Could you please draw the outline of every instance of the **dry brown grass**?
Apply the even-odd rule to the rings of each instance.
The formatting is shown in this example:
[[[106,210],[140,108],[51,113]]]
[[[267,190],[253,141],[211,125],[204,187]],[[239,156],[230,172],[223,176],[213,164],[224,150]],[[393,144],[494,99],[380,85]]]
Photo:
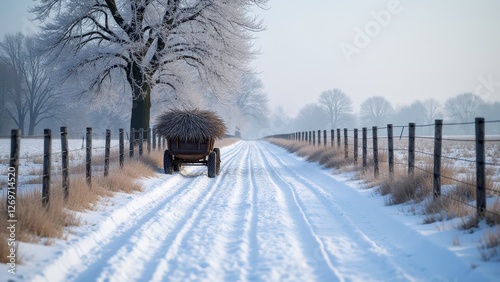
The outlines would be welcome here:
[[[500,225],[500,201],[498,198],[497,200],[492,206],[488,207],[488,212],[485,213],[485,217],[486,223],[488,223],[490,225]]]
[[[500,260],[500,228],[497,227],[495,230],[488,230],[481,240],[478,246],[478,249],[482,259],[485,261],[495,260],[498,261]]]
[[[104,197],[108,197],[112,196],[112,192],[107,190],[101,185],[92,184],[92,188],[89,188],[86,180],[82,177],[78,177],[70,180],[70,188],[67,199],[66,203],[66,207],[70,210],[77,211],[92,210],[95,208],[95,204]],[[59,186],[59,190],[62,191],[62,186]]]
[[[143,177],[148,177],[153,176],[157,167],[158,167],[150,157],[144,157],[142,158],[136,158],[127,160],[125,163],[123,168],[116,167],[107,177],[101,176],[94,178],[95,186],[99,187],[107,191],[131,193],[142,190],[142,187],[136,182],[133,180]],[[92,188],[94,188],[94,184],[92,184]]]
[[[286,149],[288,152],[295,153],[299,156],[304,157],[307,161],[312,162],[317,162],[326,168],[331,168],[340,169],[353,164],[353,161],[350,157],[347,161],[344,156],[344,150],[336,147],[313,146],[307,142],[296,142],[291,140],[277,139],[269,139],[268,141]]]
[[[383,195],[389,195],[387,203],[388,205],[392,205],[410,202],[421,203],[432,191],[432,179],[430,175],[422,171],[418,171],[413,174],[414,175],[402,174],[395,175],[393,180],[389,179],[384,179],[377,190]]]
[[[429,223],[460,217],[462,218],[462,222],[459,227],[460,229],[467,230],[477,227],[481,219],[477,217],[475,208],[469,203],[473,203],[476,199],[476,188],[474,184],[476,180],[474,175],[469,174],[460,182],[456,182],[452,189],[438,199],[430,201],[426,204],[424,211],[425,217],[424,222]],[[500,203],[497,201],[493,206],[489,207],[484,218],[489,225],[500,225]],[[487,177],[487,187],[491,187],[492,184],[491,177]]]
[[[460,226],[465,226],[461,229],[465,229],[472,228],[478,225],[469,220],[470,217],[473,216],[474,209],[472,207],[465,205],[460,201],[456,201],[459,199],[451,196],[443,196],[433,199],[431,195],[428,200],[424,206],[424,223],[430,223],[447,220],[459,217],[463,218],[463,224]],[[471,227],[464,228],[469,225]]]
[[[456,179],[457,171],[454,165],[450,163],[444,162],[441,164],[440,173],[442,177],[441,178],[441,184],[444,185],[452,185],[456,183],[452,179]],[[430,159],[428,159],[429,164],[428,162],[426,165],[428,169],[426,170],[432,172],[433,170],[433,161]]]
[[[42,204],[42,197],[40,191],[30,191],[18,194],[16,201],[16,215],[17,219],[16,226],[16,241],[32,242],[36,242],[41,238],[64,238],[64,228],[67,226],[77,225],[78,221],[74,215],[65,208],[64,200],[59,193],[51,193],[50,198],[50,204],[45,207]],[[6,262],[8,250],[6,245],[7,241],[2,240],[0,248],[0,261]],[[7,228],[8,224],[5,219],[0,222],[0,238],[8,238]],[[6,204],[4,200],[0,204],[2,213],[6,214]]]

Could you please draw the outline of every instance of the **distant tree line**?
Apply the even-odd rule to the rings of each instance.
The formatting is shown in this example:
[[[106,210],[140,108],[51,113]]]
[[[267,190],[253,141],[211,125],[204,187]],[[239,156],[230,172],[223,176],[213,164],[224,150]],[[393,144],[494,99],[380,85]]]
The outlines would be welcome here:
[[[435,119],[442,119],[447,123],[457,123],[456,127],[448,130],[447,134],[472,134],[474,125],[461,125],[460,123],[474,122],[475,117],[483,117],[487,120],[500,120],[500,102],[488,103],[478,95],[471,93],[462,93],[441,102],[436,99],[417,100],[408,105],[404,105],[395,107],[390,101],[383,97],[379,96],[370,97],[361,103],[358,114],[354,112],[352,99],[340,89],[322,91],[317,102],[304,105],[295,118],[288,117],[284,118],[274,114],[269,118],[272,125],[277,119],[282,125],[276,133],[311,130],[316,129],[356,128],[377,126],[383,127],[390,123],[396,125],[406,125],[411,122],[421,125],[434,124]],[[487,128],[489,134],[500,134],[500,128]],[[433,127],[421,130],[423,134],[433,135]],[[278,109],[282,115],[286,115],[283,109]]]

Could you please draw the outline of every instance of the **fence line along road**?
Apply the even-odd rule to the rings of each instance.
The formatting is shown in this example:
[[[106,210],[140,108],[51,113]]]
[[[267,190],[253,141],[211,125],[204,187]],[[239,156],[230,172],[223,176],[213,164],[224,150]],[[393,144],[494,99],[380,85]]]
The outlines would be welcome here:
[[[407,171],[410,176],[417,169],[432,174],[434,199],[441,197],[441,179],[445,178],[450,180],[476,186],[476,208],[478,217],[482,218],[488,211],[486,207],[487,190],[494,194],[499,192],[487,186],[486,175],[486,167],[490,166],[498,169],[500,164],[493,161],[487,162],[486,157],[486,143],[500,142],[500,139],[487,139],[485,124],[500,124],[500,120],[487,121],[479,116],[474,122],[458,123],[444,123],[441,119],[435,120],[434,124],[417,125],[411,122],[406,126],[394,126],[390,123],[385,127],[372,126],[371,130],[365,127],[362,128],[362,169],[368,169],[368,157],[369,149],[372,150],[373,173],[375,178],[379,178],[380,172],[379,165],[380,161],[379,156],[380,151],[387,152],[388,158],[388,177],[393,180],[394,172],[394,165],[403,163],[394,161],[394,151],[407,152]],[[329,130],[331,136],[327,136],[328,130],[323,130],[323,143],[321,139],[321,130],[302,131],[293,133],[272,135],[264,138],[277,138],[294,140],[311,144],[309,145],[327,147],[328,140],[331,147],[335,147],[335,142],[338,149],[342,150],[341,143],[342,139],[345,160],[349,160],[351,153],[353,164],[357,167],[358,149],[358,129],[349,130],[345,127],[341,137],[341,128]],[[442,160],[451,160],[475,164],[476,183],[472,184],[442,175]],[[466,142],[475,142],[475,159],[468,159],[443,155],[443,141]],[[443,127],[457,125],[475,125],[475,137],[467,141],[467,138],[443,138]],[[416,166],[416,153],[433,158],[433,172]],[[403,138],[403,131],[408,127],[407,148],[395,148],[393,129],[400,127],[399,141]],[[416,149],[416,139],[433,141],[433,152],[428,152]],[[416,128],[425,128],[434,126],[434,137],[416,135]],[[379,148],[379,142],[382,138],[387,144],[387,148]],[[379,137],[378,131],[387,129],[387,136]],[[368,147],[368,131],[371,131],[372,147]],[[353,139],[352,144],[347,140]],[[350,136],[349,132],[354,132]]]
[[[82,150],[69,150],[68,141],[68,127],[60,127],[61,143],[61,152],[57,153],[52,153],[52,133],[50,129],[45,129],[43,137],[43,162],[42,185],[42,206],[48,206],[50,202],[50,194],[51,176],[53,173],[51,166],[54,155],[60,155],[62,167],[61,169],[62,179],[62,184],[64,199],[68,198],[70,191],[70,179],[71,173],[69,167],[69,161],[71,153]],[[139,136],[136,138],[129,138],[129,154],[130,158],[134,158],[134,151],[137,143],[139,150],[139,156],[143,156],[143,143],[147,144],[147,151],[148,155],[152,150],[162,150],[166,144],[164,138],[149,128],[146,132],[146,138],[144,138],[144,132],[142,129],[136,130],[132,128],[129,137]],[[9,171],[15,176],[9,184],[8,193],[13,198],[17,197],[18,187],[21,140],[21,132],[18,128],[11,131],[11,152],[9,162]],[[94,135],[91,127],[87,127],[84,140],[86,180],[90,189],[92,185],[93,152],[92,140]],[[105,147],[100,149],[104,149],[104,177],[109,176],[109,167],[111,158],[111,130],[107,129],[105,136]],[[119,129],[119,166],[123,169],[125,150],[124,137],[125,133],[124,129]],[[9,197],[7,197],[7,206],[9,206]]]

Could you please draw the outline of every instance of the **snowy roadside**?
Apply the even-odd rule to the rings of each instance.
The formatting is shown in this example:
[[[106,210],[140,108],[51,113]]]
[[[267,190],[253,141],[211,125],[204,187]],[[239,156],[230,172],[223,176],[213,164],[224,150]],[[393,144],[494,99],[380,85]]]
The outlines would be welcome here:
[[[463,218],[458,218],[426,224],[422,215],[418,214],[419,206],[414,204],[410,204],[386,205],[389,195],[385,196],[380,195],[375,191],[375,187],[367,188],[363,181],[355,178],[355,173],[349,172],[336,172],[315,163],[318,169],[327,172],[334,179],[352,188],[361,195],[375,207],[381,207],[387,215],[395,219],[413,230],[414,230],[437,245],[454,253],[469,268],[478,271],[488,281],[496,281],[500,275],[500,261],[494,259],[490,261],[484,261],[481,257],[479,249],[482,239],[492,232],[497,232],[500,227],[498,226],[491,227],[482,222],[479,227],[469,230],[459,230],[459,226],[463,224]],[[461,276],[457,276],[452,279],[437,275],[429,280],[444,281],[468,281],[472,280]],[[299,161],[308,162],[306,158],[292,154]]]

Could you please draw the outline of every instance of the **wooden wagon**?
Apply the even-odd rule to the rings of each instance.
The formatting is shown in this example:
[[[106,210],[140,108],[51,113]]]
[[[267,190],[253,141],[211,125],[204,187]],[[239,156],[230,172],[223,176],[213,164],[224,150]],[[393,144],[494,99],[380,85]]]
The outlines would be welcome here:
[[[173,110],[163,114],[158,117],[156,127],[158,134],[163,135],[167,140],[167,149],[164,153],[164,173],[171,174],[176,171],[180,171],[184,165],[207,165],[208,177],[213,178],[219,174],[221,160],[219,148],[214,148],[215,139],[222,138],[225,134],[226,128],[224,123],[214,112],[195,109],[196,110]]]

